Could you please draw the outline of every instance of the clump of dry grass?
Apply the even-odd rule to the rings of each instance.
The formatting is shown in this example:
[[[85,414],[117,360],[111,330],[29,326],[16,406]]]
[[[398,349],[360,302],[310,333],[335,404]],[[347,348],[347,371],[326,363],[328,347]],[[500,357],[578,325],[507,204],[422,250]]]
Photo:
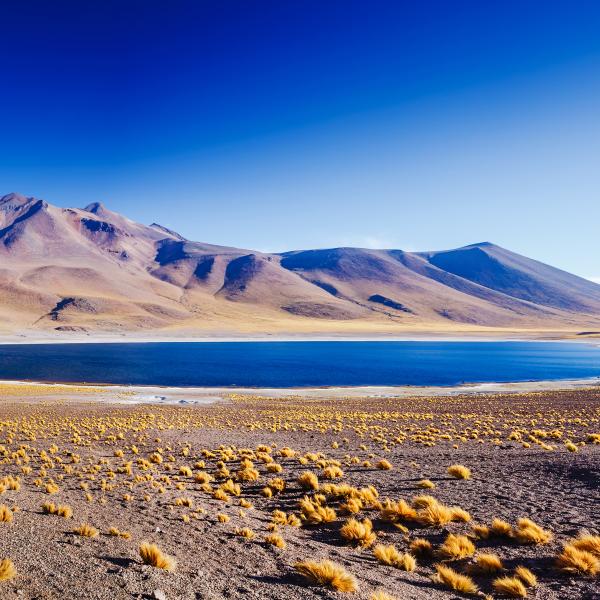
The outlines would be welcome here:
[[[351,517],[341,528],[340,533],[343,539],[349,542],[349,543],[363,547],[370,547],[376,539],[376,535],[372,528],[372,523],[370,519],[365,519],[361,522]]]
[[[492,584],[495,591],[505,596],[519,598],[523,598],[527,597],[527,590],[524,584],[519,578],[515,577],[504,576],[495,579]]]
[[[477,594],[479,590],[476,584],[470,577],[461,574],[446,565],[440,564],[435,566],[437,572],[432,576],[432,580],[458,592],[469,595]]]
[[[270,545],[274,546],[280,549],[285,549],[286,545],[285,541],[281,535],[275,532],[273,532],[265,537],[265,542]]]
[[[469,538],[463,535],[449,534],[438,550],[436,555],[445,560],[458,560],[472,556],[475,552],[475,546]]]
[[[551,532],[542,528],[531,520],[526,518],[522,518],[517,521],[517,525],[513,532],[513,536],[520,544],[541,544],[548,543],[553,537]]]
[[[230,518],[228,515],[222,513],[218,513],[220,514],[217,514],[217,520],[221,523],[225,523],[229,522]]]
[[[304,498],[300,501],[299,505],[301,513],[301,519],[306,523],[316,525],[314,524],[326,523],[335,521],[336,517],[335,510],[330,507],[324,506],[312,500],[305,495]]]
[[[427,479],[424,479],[419,481],[416,485],[420,488],[427,489],[434,489],[435,485],[431,480]]]
[[[518,566],[515,570],[515,576],[521,580],[527,587],[533,587],[537,585],[537,578],[533,572],[527,568],[523,566]]]
[[[489,534],[498,537],[512,537],[512,526],[504,520],[498,518],[494,518],[489,529]]]
[[[574,540],[570,541],[571,545],[580,550],[586,551],[600,558],[600,536],[589,535],[583,534]]]
[[[7,581],[16,577],[17,573],[13,562],[9,558],[5,558],[0,561],[0,581]]]
[[[476,556],[475,563],[469,566],[469,571],[474,574],[493,574],[503,570],[503,563],[498,555],[491,553],[481,553]]]
[[[394,467],[393,466],[389,461],[385,459],[381,459],[381,460],[377,462],[375,466],[379,469],[382,470],[390,470]]]
[[[563,572],[571,574],[583,575],[587,576],[594,577],[600,572],[600,559],[590,552],[578,548],[571,544],[566,544],[556,560],[557,567]]]
[[[139,546],[139,553],[141,558],[144,563],[170,572],[175,570],[176,566],[176,562],[174,558],[163,553],[156,544],[145,542]]]
[[[415,520],[417,517],[417,511],[409,505],[405,500],[401,499],[396,502],[386,498],[381,507],[380,516],[382,520],[390,522],[407,521]]]
[[[372,550],[375,557],[380,563],[406,571],[414,571],[416,567],[416,561],[414,557],[407,553],[400,553],[393,544],[387,545],[379,544]]]
[[[383,590],[375,590],[371,595],[369,599],[370,600],[396,600],[396,598],[385,591]]]
[[[120,531],[117,527],[111,526],[108,531],[108,535],[118,537],[129,540],[132,537],[130,532],[126,531]]]
[[[450,476],[459,479],[465,480],[470,479],[471,475],[470,469],[463,465],[455,464],[448,467],[447,471]]]
[[[90,525],[84,523],[74,530],[74,533],[83,537],[88,537],[92,538],[98,536],[99,532],[97,529]]]
[[[247,527],[243,527],[245,528],[236,528],[234,532],[234,534],[240,537],[242,537],[249,540],[253,539],[255,536],[255,532],[251,529]]]
[[[13,519],[13,511],[7,506],[3,504],[1,505],[0,506],[0,522],[4,522],[7,523],[12,521]]]
[[[341,592],[354,592],[358,589],[356,578],[351,574],[342,566],[328,560],[321,561],[306,561],[295,563],[295,569],[311,583],[314,585],[328,587]]]
[[[73,512],[72,508],[68,505],[58,505],[56,508],[56,514],[61,517],[64,518],[72,518],[73,516]]]
[[[409,545],[410,552],[414,555],[418,557],[427,557],[433,555],[433,548],[431,543],[427,539],[421,538],[415,538]]]

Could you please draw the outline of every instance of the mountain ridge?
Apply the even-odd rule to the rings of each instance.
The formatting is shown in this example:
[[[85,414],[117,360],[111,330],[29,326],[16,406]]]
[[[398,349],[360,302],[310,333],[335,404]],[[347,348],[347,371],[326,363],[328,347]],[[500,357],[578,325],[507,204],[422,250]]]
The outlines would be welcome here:
[[[600,285],[486,242],[441,251],[409,252],[398,249],[372,249],[345,247],[270,253],[193,241],[163,226],[139,224],[95,201],[82,208],[60,208],[40,199],[13,193],[0,197],[0,316],[3,331],[89,332],[180,331],[190,334],[215,332],[238,333],[367,333],[395,334],[415,330],[521,329],[578,331],[600,328]]]

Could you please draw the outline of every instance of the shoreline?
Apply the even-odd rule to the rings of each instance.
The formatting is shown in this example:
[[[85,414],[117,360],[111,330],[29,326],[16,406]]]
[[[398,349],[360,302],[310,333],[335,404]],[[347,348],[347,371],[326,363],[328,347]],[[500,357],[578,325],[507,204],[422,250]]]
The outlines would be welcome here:
[[[39,401],[60,396],[62,400],[112,404],[147,405],[157,404],[182,405],[204,405],[227,401],[233,396],[261,397],[271,399],[298,398],[332,400],[343,398],[359,399],[429,397],[436,398],[493,394],[591,389],[600,387],[600,376],[591,378],[536,381],[471,383],[451,386],[342,386],[295,388],[205,387],[188,387],[77,383],[43,382],[16,380],[0,380],[0,395],[3,387],[14,386],[17,397],[19,389],[29,391],[23,401]]]
[[[300,333],[248,334],[219,334],[189,335],[181,334],[169,335],[164,333],[140,335],[128,333],[119,334],[115,333],[74,333],[63,336],[50,333],[36,332],[31,335],[20,333],[0,334],[0,345],[93,344],[105,344],[116,343],[120,344],[167,343],[238,343],[259,342],[263,343],[274,342],[414,342],[423,341],[434,342],[571,342],[600,344],[600,336],[594,332],[526,330],[464,331],[415,330],[400,334],[375,333],[371,334]]]

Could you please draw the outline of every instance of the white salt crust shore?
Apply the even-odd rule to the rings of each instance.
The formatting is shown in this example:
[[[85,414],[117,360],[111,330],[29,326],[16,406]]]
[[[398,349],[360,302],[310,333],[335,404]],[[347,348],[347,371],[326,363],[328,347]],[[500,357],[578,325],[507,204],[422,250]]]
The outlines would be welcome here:
[[[92,402],[135,405],[156,404],[205,405],[229,400],[232,395],[257,396],[272,398],[298,397],[310,399],[367,398],[406,398],[418,396],[435,397],[500,393],[514,393],[582,389],[600,387],[600,377],[582,379],[493,383],[477,383],[454,386],[384,386],[293,388],[265,388],[199,387],[195,388],[181,387],[139,386],[91,384],[71,384],[0,380],[0,385],[20,385],[40,388],[40,393],[27,396],[29,400],[46,400],[50,397],[71,401]],[[87,388],[83,393],[81,387]]]

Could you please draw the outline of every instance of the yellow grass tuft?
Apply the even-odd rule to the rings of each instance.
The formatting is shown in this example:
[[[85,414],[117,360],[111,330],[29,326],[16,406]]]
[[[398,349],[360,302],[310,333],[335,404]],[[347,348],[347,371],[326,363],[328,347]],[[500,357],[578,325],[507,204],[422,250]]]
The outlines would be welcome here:
[[[449,567],[441,564],[435,566],[436,570],[436,574],[432,576],[432,580],[458,592],[469,595],[478,593],[478,587],[470,577],[461,574]]]
[[[0,581],[7,581],[14,578],[17,574],[17,572],[12,561],[7,558],[3,558],[5,559],[0,560]]]
[[[435,485],[431,480],[427,479],[422,479],[424,480],[420,480],[417,484],[417,487],[425,489],[434,489]]]
[[[380,563],[398,568],[405,571],[414,571],[416,568],[416,561],[414,557],[407,553],[400,553],[393,544],[387,545],[378,544],[373,550],[373,554]]]
[[[281,535],[277,533],[271,533],[265,537],[265,542],[270,545],[274,546],[281,549],[285,549],[286,545],[285,541]]]
[[[373,532],[371,520],[365,518],[362,522],[352,518],[343,525],[340,531],[342,538],[351,543],[363,547],[370,547],[376,539],[376,534]]]
[[[144,563],[170,572],[175,570],[176,562],[174,558],[167,555],[160,550],[156,544],[144,542],[139,546],[139,553],[141,558]]]
[[[56,508],[56,514],[61,517],[66,518],[72,518],[73,514],[73,512],[72,508],[68,505],[58,505]]]
[[[474,574],[492,574],[503,570],[503,564],[500,558],[496,554],[490,553],[481,553],[476,556],[475,563],[469,566],[469,571]]]
[[[472,556],[475,552],[475,546],[469,538],[463,535],[459,535],[449,534],[437,552],[437,555],[441,558],[447,560],[458,560]]]
[[[356,591],[358,587],[355,577],[351,574],[342,566],[328,560],[319,561],[306,561],[295,563],[295,569],[302,575],[312,584],[331,588],[337,591],[351,593]]]
[[[525,518],[518,519],[517,525],[513,532],[514,537],[520,544],[541,544],[548,543],[553,537],[551,532],[544,529],[529,519]]]
[[[556,560],[557,567],[562,571],[566,573],[584,575],[594,577],[600,572],[600,559],[588,551],[579,549],[571,544],[564,545],[563,550]]]
[[[390,470],[394,467],[393,466],[389,461],[385,459],[381,459],[381,460],[377,462],[375,466],[379,469],[382,470]]]
[[[449,475],[457,479],[464,479],[462,480],[470,479],[471,475],[470,469],[460,464],[456,464],[448,467],[447,471]]]
[[[234,532],[235,534],[236,535],[244,538],[250,540],[254,538],[255,536],[255,532],[251,529],[247,527],[243,527],[245,528],[236,528]]]
[[[369,599],[370,600],[395,600],[397,599],[385,591],[383,590],[376,590],[376,591],[372,593]]]
[[[489,529],[489,533],[494,536],[499,537],[508,537],[512,536],[512,526],[505,521],[497,518],[494,518]]]
[[[225,523],[229,522],[230,518],[228,515],[222,513],[218,513],[220,514],[217,514],[217,520],[221,523]]]
[[[408,505],[408,504],[405,500],[401,499],[396,502],[386,498],[381,507],[380,516],[382,520],[394,523],[400,521],[409,521],[417,518],[417,513],[415,509]]]
[[[504,577],[500,577],[494,580],[492,585],[495,591],[502,595],[517,598],[523,598],[527,597],[527,590],[520,578],[506,576]]]
[[[533,587],[537,585],[537,578],[533,572],[527,568],[523,566],[518,566],[515,570],[515,576],[521,580],[527,587]]]
[[[0,522],[11,522],[13,519],[13,511],[7,506],[3,504],[1,505],[0,506]]]
[[[433,548],[431,542],[423,538],[416,538],[411,542],[409,546],[410,552],[414,555],[418,557],[424,557],[431,556],[433,552]]]
[[[580,550],[586,551],[600,558],[600,536],[586,535],[580,535],[577,539],[571,541],[571,545]]]
[[[99,532],[97,529],[90,525],[85,523],[80,526],[74,530],[74,533],[83,537],[90,537],[90,538],[98,536]]]

